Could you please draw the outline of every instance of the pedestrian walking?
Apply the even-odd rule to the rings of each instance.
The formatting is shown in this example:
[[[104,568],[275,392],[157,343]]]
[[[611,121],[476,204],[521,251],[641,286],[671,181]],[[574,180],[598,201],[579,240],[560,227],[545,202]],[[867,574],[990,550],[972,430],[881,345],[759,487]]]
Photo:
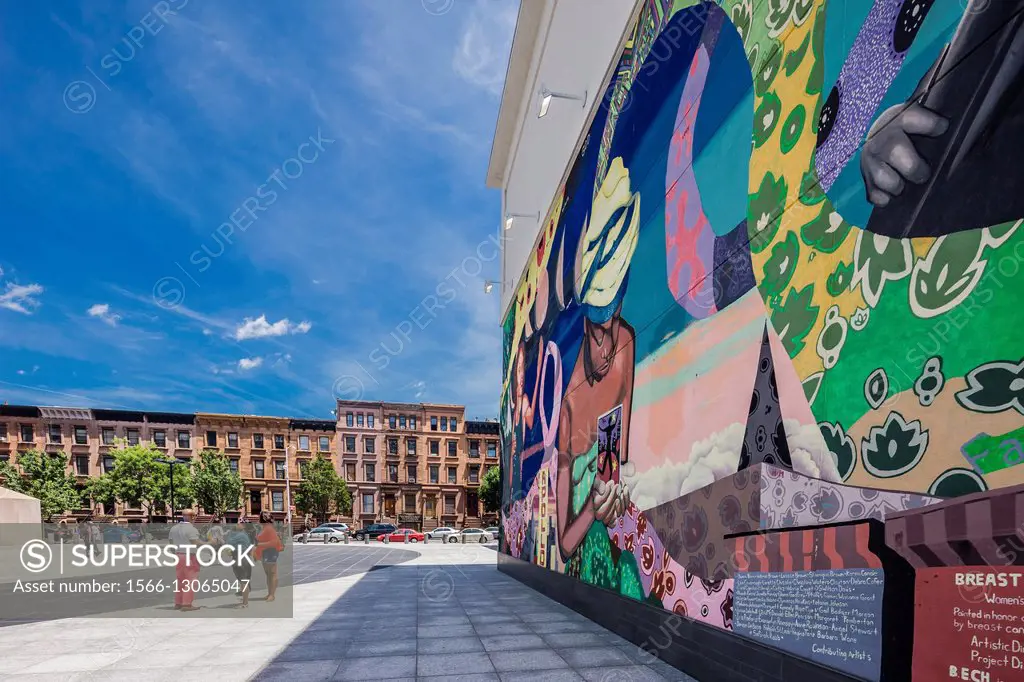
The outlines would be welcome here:
[[[261,530],[257,538],[257,545],[254,552],[257,559],[261,560],[267,581],[268,591],[266,601],[270,602],[275,600],[278,577],[277,559],[283,549],[283,545],[274,525],[272,516],[269,511],[263,511],[260,515]]]
[[[182,521],[172,527],[169,533],[169,544],[177,548],[176,582],[175,597],[175,610],[192,611],[202,608],[193,605],[194,593],[192,581],[196,579],[199,573],[199,565],[194,555],[194,548],[201,543],[199,532],[192,523],[193,510],[187,509],[182,511]],[[185,548],[189,546],[194,547],[190,555]]]
[[[251,580],[253,564],[248,560],[243,558],[246,549],[254,545],[254,540],[247,530],[244,520],[240,519],[235,526],[226,536],[224,540],[225,545],[233,548],[234,556],[233,572],[239,583],[239,589],[235,594],[243,599],[239,608],[247,608],[251,589]]]

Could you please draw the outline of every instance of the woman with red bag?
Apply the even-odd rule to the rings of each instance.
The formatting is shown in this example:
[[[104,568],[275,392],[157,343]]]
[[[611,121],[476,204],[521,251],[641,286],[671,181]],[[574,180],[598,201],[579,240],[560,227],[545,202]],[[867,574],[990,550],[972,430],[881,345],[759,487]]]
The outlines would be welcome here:
[[[269,511],[262,511],[260,515],[261,530],[256,539],[255,558],[262,561],[268,587],[268,594],[266,601],[274,601],[277,585],[278,576],[277,567],[277,560],[280,553],[284,548],[273,522],[272,516]]]

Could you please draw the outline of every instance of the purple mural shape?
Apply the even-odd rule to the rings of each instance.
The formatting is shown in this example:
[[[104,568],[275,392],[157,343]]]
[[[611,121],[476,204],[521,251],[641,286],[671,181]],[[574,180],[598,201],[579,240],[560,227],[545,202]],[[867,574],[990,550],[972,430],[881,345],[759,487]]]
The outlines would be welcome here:
[[[815,164],[821,188],[827,192],[858,148],[873,120],[883,97],[902,67],[907,52],[934,0],[876,0],[859,33],[836,82],[822,107],[819,119],[817,150]]]
[[[619,465],[624,463],[621,457],[621,429],[622,407],[621,405],[598,417],[598,478],[606,482],[619,482]]]

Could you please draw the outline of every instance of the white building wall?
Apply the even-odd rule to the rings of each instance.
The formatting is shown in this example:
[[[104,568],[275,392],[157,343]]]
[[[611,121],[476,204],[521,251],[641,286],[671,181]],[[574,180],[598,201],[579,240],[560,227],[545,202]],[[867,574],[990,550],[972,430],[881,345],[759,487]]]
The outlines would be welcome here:
[[[546,4],[527,82],[520,104],[521,115],[504,173],[502,228],[505,237],[502,264],[501,307],[505,315],[539,233],[540,223],[534,218],[516,218],[511,229],[504,231],[504,214],[509,213],[539,214],[543,221],[570,160],[578,139],[592,109],[602,105],[603,85],[613,59],[617,57],[619,44],[636,4],[635,0],[522,0]],[[587,94],[586,104],[569,100],[553,100],[546,116],[539,119],[540,89],[545,86],[552,91],[570,94]]]

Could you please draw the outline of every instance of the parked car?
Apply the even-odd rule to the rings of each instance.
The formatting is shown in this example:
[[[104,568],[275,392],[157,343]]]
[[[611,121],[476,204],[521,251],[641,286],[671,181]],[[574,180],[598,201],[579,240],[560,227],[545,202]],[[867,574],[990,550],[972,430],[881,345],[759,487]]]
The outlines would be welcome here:
[[[397,526],[393,524],[386,524],[371,524],[370,526],[354,531],[353,536],[356,540],[361,541],[365,538],[376,539],[382,535],[392,533],[397,530]]]
[[[310,530],[302,541],[309,543],[319,542],[324,543],[338,543],[344,541],[346,537],[345,530],[324,525]]]
[[[316,527],[321,528],[334,528],[345,531],[346,533],[350,533],[350,529],[347,523],[339,522],[326,522]]]
[[[438,527],[425,534],[430,540],[440,540],[444,541],[450,535],[457,533],[456,529],[449,527]]]
[[[500,533],[500,528],[496,526],[485,527],[484,531],[491,535],[492,537],[497,538]]]
[[[448,536],[447,541],[451,543],[461,542],[466,543],[486,543],[493,540],[493,536],[482,529],[478,528],[465,528],[459,533]]]
[[[393,542],[404,543],[407,535],[410,543],[425,542],[425,534],[411,529],[402,528],[390,533],[381,535],[377,539],[383,542]]]
[[[104,543],[132,543],[139,542],[143,539],[141,532],[117,526],[112,526],[103,530],[102,534]]]

